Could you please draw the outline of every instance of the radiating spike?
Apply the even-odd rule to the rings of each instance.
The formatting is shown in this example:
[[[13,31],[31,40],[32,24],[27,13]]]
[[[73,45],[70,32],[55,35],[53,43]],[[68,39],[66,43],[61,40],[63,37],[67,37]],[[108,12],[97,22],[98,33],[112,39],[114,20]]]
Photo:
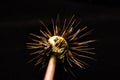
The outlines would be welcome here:
[[[48,33],[44,32],[47,36],[49,39],[51,37]]]
[[[75,38],[78,34],[87,28],[87,26],[81,29],[78,29],[78,31],[72,35],[71,35],[65,38],[68,39],[70,40],[68,41],[74,40],[74,41],[80,38]]]
[[[36,34],[31,33],[29,34],[37,38],[42,39],[44,37],[40,36],[36,35]]]
[[[38,59],[35,65],[36,66],[42,62],[45,57],[42,57]]]
[[[87,45],[82,45],[80,46],[74,46],[72,47],[71,45],[70,49],[75,49],[86,48],[89,46]]]
[[[54,36],[56,35],[55,32],[56,34],[55,27],[54,20],[52,18],[51,20],[53,28]]]
[[[70,43],[73,45],[78,45],[76,46],[81,45],[88,44],[89,43],[97,41],[95,40],[87,40],[89,41],[77,42]]]
[[[46,34],[46,33],[41,30],[39,31],[45,36],[43,37],[49,38]]]
[[[40,40],[36,40],[39,41],[40,44],[41,40],[43,41],[44,42],[48,41],[47,40],[45,37],[36,35],[37,34],[32,34],[31,32],[30,36],[31,35],[40,39]]]
[[[40,20],[40,22],[46,29],[50,36],[52,36],[52,34],[43,21]]]
[[[40,55],[37,55],[36,57],[28,61],[27,63],[29,63],[40,57]]]
[[[96,48],[76,48],[72,47],[71,49],[73,50],[80,51],[88,50],[92,50]]]
[[[49,53],[53,50],[49,50],[47,53],[46,51],[46,55],[49,56]]]
[[[80,36],[80,37],[73,39],[76,40],[77,40],[84,37],[88,35],[90,35],[93,30],[91,30],[81,35]]]
[[[74,53],[72,54],[80,57],[87,58],[92,60],[96,60],[94,58],[87,56],[79,54],[75,53],[77,52],[72,52]]]
[[[70,29],[68,31],[69,35],[73,30],[73,27],[70,27]]]
[[[79,28],[75,34],[74,32],[72,39],[71,37],[70,41],[74,39],[80,32],[80,29]]]
[[[40,50],[36,51],[30,54],[31,55],[36,54],[43,55],[44,54],[44,50]]]
[[[45,40],[44,42],[40,41],[42,42],[32,43],[25,43],[29,46],[41,46],[46,45],[47,42]]]
[[[70,25],[74,17],[74,14],[72,17],[65,28],[61,36],[63,37]]]
[[[60,27],[60,23],[59,14],[57,14],[56,23],[56,25]]]
[[[78,49],[82,51],[87,50],[92,50],[96,48],[80,48],[82,49]]]
[[[85,66],[85,65],[88,66],[90,65],[84,61],[81,60],[77,58],[75,58],[76,60],[80,62],[82,66]],[[86,67],[82,67],[84,68]]]
[[[95,40],[90,40],[86,41],[78,43],[78,45],[88,44],[89,43],[97,41]]]
[[[94,52],[86,51],[81,50],[80,52],[82,52],[94,55],[96,54]]]
[[[63,67],[66,73],[68,71],[64,65]]]
[[[43,48],[43,46],[27,46],[28,49],[34,49]]]
[[[72,27],[73,27],[73,26],[76,21],[76,20],[75,18],[72,22],[71,20],[71,25],[70,23],[69,28]]]
[[[56,24],[55,29],[55,34],[58,35],[59,31],[58,30],[58,26]]]
[[[81,68],[84,67],[80,64],[82,63],[80,63],[72,57],[70,59],[71,63],[72,62]]]
[[[67,68],[72,75],[76,78],[77,77],[73,71],[72,71],[70,67],[67,67]]]
[[[71,58],[69,58],[71,62],[72,62],[82,68],[83,67],[79,64],[82,64],[78,62],[78,61],[74,59],[73,55],[70,50],[68,54],[69,56]]]
[[[39,41],[41,40],[37,40],[30,37],[28,37],[28,38],[37,43],[41,42]]]
[[[68,65],[69,63],[70,67],[73,67],[70,61],[69,62],[69,58],[67,56]]]
[[[86,25],[85,27],[80,30],[83,31],[88,27]]]
[[[67,30],[70,25],[72,21],[76,22],[72,19],[76,16],[74,15],[73,15],[68,23],[66,27]]]
[[[70,39],[74,36],[72,34],[67,37],[65,38],[70,41]]]
[[[69,62],[69,57],[70,51],[68,51],[67,55],[66,53],[67,58],[66,56],[67,60],[67,61],[71,68],[72,67],[73,67],[70,61]]]
[[[87,26],[81,29],[78,29],[76,33],[75,33],[69,37],[70,41],[80,39],[76,37],[78,34],[87,28]]]
[[[66,22],[67,20],[65,18],[62,29],[60,33],[60,35],[61,37],[64,31],[66,26]]]
[[[63,37],[66,39],[68,39],[68,38],[72,32],[73,31],[73,27],[70,27],[66,32]]]
[[[73,27],[72,27],[76,20],[76,19],[72,21],[72,22],[66,31],[66,32],[63,36],[64,38],[68,38],[66,37],[73,31]]]
[[[25,43],[28,45],[40,46],[42,44],[34,43]]]
[[[78,21],[74,26],[74,30],[80,23],[80,21]]]

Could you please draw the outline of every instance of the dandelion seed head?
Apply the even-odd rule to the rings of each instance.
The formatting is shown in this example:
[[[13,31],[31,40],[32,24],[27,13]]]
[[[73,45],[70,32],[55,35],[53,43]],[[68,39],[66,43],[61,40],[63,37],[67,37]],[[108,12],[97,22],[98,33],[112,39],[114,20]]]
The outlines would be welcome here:
[[[79,24],[74,17],[74,15],[73,15],[70,20],[64,19],[62,24],[57,16],[57,18],[54,22],[53,18],[51,21],[52,23],[52,29],[54,30],[49,29],[49,28],[44,22],[40,21],[43,26],[44,26],[45,30],[42,30],[41,28],[40,32],[42,35],[42,36],[34,34],[30,34],[35,37],[37,38],[33,39],[35,38],[30,39],[34,42],[30,43],[28,43],[28,48],[31,49],[35,49],[36,51],[31,53],[31,55],[37,55],[36,57],[31,60],[30,61],[30,62],[36,60],[35,66],[36,65],[41,64],[43,65],[47,63],[48,62],[46,58],[49,57],[51,57],[51,55],[55,55],[57,59],[59,59],[63,64],[63,68],[64,66],[65,71],[70,71],[68,72],[72,73],[71,68],[75,66],[73,65],[77,65],[80,68],[86,68],[86,66],[89,66],[89,62],[88,64],[87,60],[95,60],[95,58],[93,57],[95,53],[91,51],[94,49],[93,47],[88,44],[97,41],[93,39],[87,39],[86,37],[91,34],[91,30],[90,30],[86,32],[87,27],[81,28],[80,28]],[[84,39],[83,40],[83,41],[80,40]]]

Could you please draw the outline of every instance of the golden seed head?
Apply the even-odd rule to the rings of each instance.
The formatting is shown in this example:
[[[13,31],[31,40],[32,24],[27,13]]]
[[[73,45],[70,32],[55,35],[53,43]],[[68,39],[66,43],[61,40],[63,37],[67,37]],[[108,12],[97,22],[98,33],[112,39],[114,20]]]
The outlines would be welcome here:
[[[48,41],[52,47],[52,51],[56,53],[63,53],[63,52],[67,46],[67,42],[66,41],[63,37],[57,36],[53,36],[49,38]]]

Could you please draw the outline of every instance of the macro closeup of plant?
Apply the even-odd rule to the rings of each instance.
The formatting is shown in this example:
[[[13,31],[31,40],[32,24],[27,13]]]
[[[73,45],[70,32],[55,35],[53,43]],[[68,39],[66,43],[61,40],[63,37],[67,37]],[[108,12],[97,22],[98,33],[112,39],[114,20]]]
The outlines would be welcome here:
[[[120,30],[120,0],[18,0],[14,1],[8,0],[1,0],[0,3],[0,59],[1,63],[0,68],[0,80],[110,80],[120,80],[120,53],[119,49],[120,45],[120,36],[119,38]]]
[[[35,65],[39,65],[40,64],[41,66],[45,65],[48,61],[47,57],[50,58],[50,62],[49,62],[48,67],[46,73],[46,77],[48,73],[51,77],[51,75],[53,76],[54,75],[55,67],[57,60],[59,60],[63,65],[65,71],[67,72],[71,69],[70,68],[74,67],[74,65],[76,65],[80,68],[84,69],[88,67],[89,65],[86,60],[96,60],[91,56],[95,55],[95,53],[91,51],[95,49],[89,45],[90,43],[95,42],[95,39],[85,40],[82,39],[85,38],[91,34],[92,30],[86,31],[87,27],[80,28],[79,23],[81,22],[77,20],[74,15],[69,19],[64,19],[64,22],[60,21],[59,16],[59,14],[56,19],[56,20],[51,19],[52,26],[52,31],[50,31],[51,29],[49,29],[47,25],[42,21],[40,21],[40,22],[45,29],[44,30],[40,30],[40,34],[42,34],[42,36],[41,36],[37,34],[30,33],[31,36],[34,36],[30,38],[32,42],[26,44],[28,49],[32,49],[36,50],[29,55],[36,55],[36,57],[35,57],[28,62],[30,62],[36,60]],[[52,66],[53,67],[54,70],[52,70],[52,68],[48,68]],[[64,64],[68,64],[68,66],[66,67]],[[76,75],[71,71],[71,74]],[[68,67],[69,65],[69,70],[67,67]],[[48,80],[50,79],[46,79],[44,80]],[[53,78],[52,79],[49,80],[53,80]],[[51,65],[55,65],[53,66]],[[51,60],[52,59],[54,60]],[[53,72],[53,75],[52,74]]]

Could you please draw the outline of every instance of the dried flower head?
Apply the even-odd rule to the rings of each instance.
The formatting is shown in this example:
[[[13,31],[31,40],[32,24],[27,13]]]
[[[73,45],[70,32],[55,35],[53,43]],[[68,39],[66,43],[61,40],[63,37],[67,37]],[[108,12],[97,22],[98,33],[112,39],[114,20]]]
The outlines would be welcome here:
[[[81,68],[86,68],[84,67],[89,65],[88,64],[84,59],[95,60],[93,57],[89,56],[90,55],[94,55],[96,53],[94,53],[89,50],[93,50],[95,48],[91,48],[89,45],[89,43],[91,43],[95,41],[94,39],[90,40],[82,41],[80,40],[91,33],[91,30],[86,32],[83,32],[88,28],[86,27],[82,28],[78,28],[80,22],[77,22],[77,18],[76,20],[74,16],[72,16],[70,20],[64,19],[64,21],[62,22],[60,22],[59,17],[58,15],[57,18],[55,21],[52,19],[51,18],[53,30],[51,32],[49,28],[41,21],[40,22],[44,27],[47,30],[40,30],[40,32],[43,36],[38,35],[34,34],[31,33],[32,36],[36,37],[36,39],[32,38],[30,39],[34,42],[30,43],[27,43],[28,47],[28,49],[36,49],[36,51],[30,54],[33,55],[37,55],[36,57],[29,61],[37,60],[36,61],[35,65],[47,63],[45,62],[47,61],[45,57],[50,57],[51,55],[55,55],[57,59],[61,61],[63,64],[67,62],[70,67],[73,67],[74,64]],[[65,65],[64,68],[67,72],[67,69]],[[76,29],[77,26],[77,31]],[[82,35],[81,33],[82,31]],[[86,54],[90,54],[88,55]]]

